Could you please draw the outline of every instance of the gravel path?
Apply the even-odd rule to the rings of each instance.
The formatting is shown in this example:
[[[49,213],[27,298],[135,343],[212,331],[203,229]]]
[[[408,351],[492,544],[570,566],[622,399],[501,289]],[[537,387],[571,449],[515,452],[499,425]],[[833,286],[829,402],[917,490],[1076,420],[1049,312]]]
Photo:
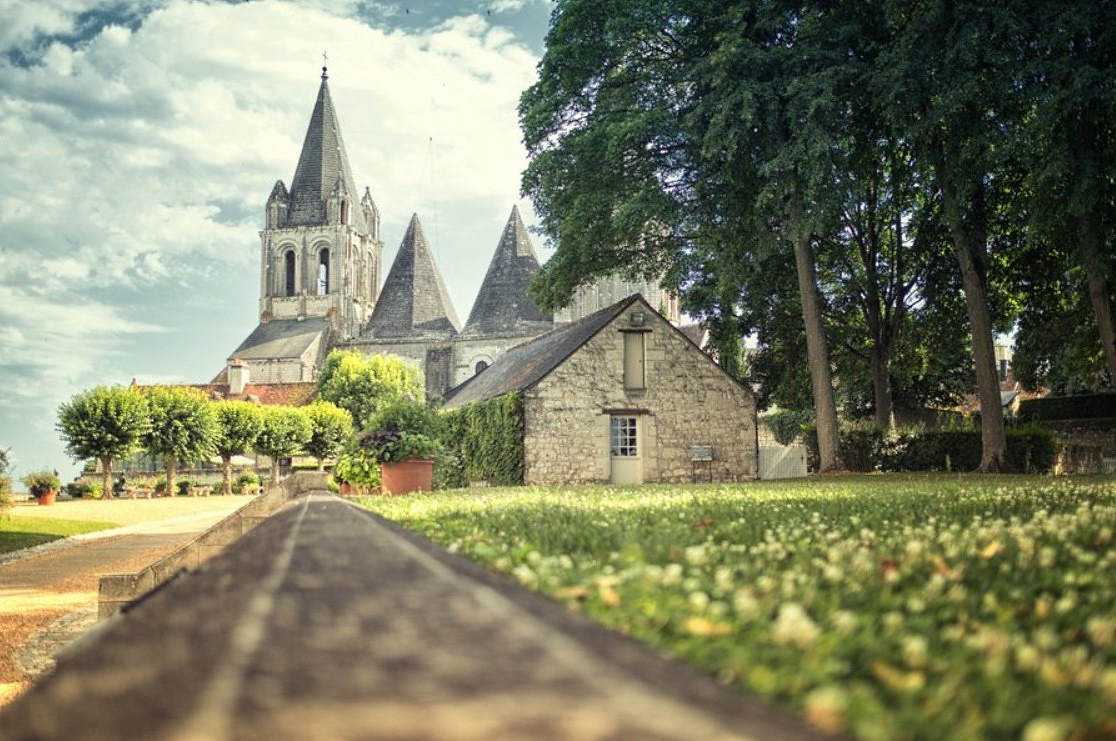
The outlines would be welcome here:
[[[42,515],[76,519],[95,519],[99,510],[102,520],[130,522],[124,527],[68,538],[9,555],[0,565],[0,707],[22,693],[36,676],[52,668],[55,653],[95,623],[98,584],[101,574],[135,572],[186,542],[246,502],[248,497],[221,498],[210,503],[197,502],[147,508],[147,516],[162,514],[165,518],[146,522],[139,521],[142,505],[164,504],[158,500],[151,502],[72,502],[66,506],[44,507]],[[14,514],[25,515],[36,509],[17,507]]]

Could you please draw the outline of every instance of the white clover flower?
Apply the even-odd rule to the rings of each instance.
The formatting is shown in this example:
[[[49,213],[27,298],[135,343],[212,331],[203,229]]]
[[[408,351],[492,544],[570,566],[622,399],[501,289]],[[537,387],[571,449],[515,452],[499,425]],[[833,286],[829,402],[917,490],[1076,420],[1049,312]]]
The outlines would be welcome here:
[[[538,584],[538,579],[536,574],[530,567],[524,564],[515,567],[512,571],[513,576],[523,585],[530,588],[536,588]]]
[[[882,622],[885,629],[890,632],[894,632],[900,629],[903,625],[904,619],[902,613],[895,611],[889,611],[883,615]]]
[[[1096,687],[1110,703],[1116,703],[1116,668],[1108,668],[1101,671],[1095,682]]]
[[[791,601],[780,606],[778,615],[772,630],[772,637],[775,642],[784,645],[793,644],[805,649],[813,644],[819,633],[817,626],[800,605]]]
[[[694,591],[689,593],[688,598],[688,602],[691,608],[696,612],[702,612],[708,607],[710,600],[709,596],[705,592],[699,591]]]
[[[1015,650],[1015,661],[1018,668],[1024,671],[1033,671],[1039,666],[1041,659],[1039,651],[1029,644],[1025,644],[1018,646]]]
[[[826,685],[810,692],[805,699],[804,706],[804,712],[807,722],[826,733],[833,734],[839,733],[844,729],[849,700],[846,690],[836,685]]]
[[[662,577],[662,584],[665,586],[673,586],[678,585],[681,581],[683,571],[683,567],[677,563],[669,563],[664,567]]]
[[[737,590],[734,594],[733,599],[733,608],[737,616],[742,620],[750,620],[758,614],[759,610],[759,604],[753,594],[751,589],[746,587]]]
[[[572,559],[567,554],[563,554],[558,557],[558,562],[559,566],[563,569],[568,570],[572,569],[574,565]]]
[[[830,620],[836,632],[844,636],[851,634],[855,629],[857,625],[857,619],[854,613],[845,609],[840,609],[833,612],[830,616]]]
[[[712,618],[720,618],[725,616],[729,611],[729,607],[724,601],[718,600],[714,600],[709,603],[706,611]]]
[[[1065,717],[1041,717],[1031,721],[1025,726],[1020,741],[1061,741],[1066,738],[1072,727],[1072,720]]]
[[[1086,623],[1086,632],[1093,644],[1099,647],[1111,644],[1116,636],[1116,621],[1110,618],[1100,617],[1092,617]]]
[[[714,577],[714,581],[717,588],[726,592],[732,589],[734,585],[733,572],[731,568],[725,566],[721,566],[716,569]]]
[[[903,639],[902,648],[904,659],[911,668],[920,669],[924,667],[926,662],[928,645],[926,640],[921,636],[909,636]]]
[[[685,559],[690,565],[697,566],[701,566],[707,564],[709,559],[708,551],[704,545],[689,546],[685,548]]]

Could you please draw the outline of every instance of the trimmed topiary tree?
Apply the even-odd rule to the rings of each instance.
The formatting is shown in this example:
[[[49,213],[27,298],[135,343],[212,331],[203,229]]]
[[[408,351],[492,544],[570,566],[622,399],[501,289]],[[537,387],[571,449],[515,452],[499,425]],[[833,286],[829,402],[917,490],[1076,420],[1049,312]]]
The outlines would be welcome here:
[[[311,436],[305,447],[306,451],[317,459],[319,471],[323,470],[323,459],[335,457],[346,440],[353,432],[352,418],[349,412],[327,401],[318,401],[303,408],[312,426]]]
[[[201,391],[187,387],[153,387],[143,391],[148,402],[151,426],[144,440],[145,446],[149,453],[163,457],[166,475],[166,491],[171,497],[176,493],[175,477],[178,464],[197,461],[215,453],[218,427],[212,403]]]
[[[146,398],[129,388],[99,386],[76,395],[60,406],[56,427],[62,438],[68,454],[75,460],[97,459],[102,465],[102,490],[106,501],[111,499],[111,478],[113,461],[132,455],[141,448],[144,437],[151,428]]]
[[[234,455],[242,455],[252,449],[262,425],[260,409],[257,405],[242,401],[223,401],[213,404],[218,431],[215,442],[216,452],[221,456],[223,465],[223,493],[230,496],[232,489],[231,460]]]
[[[261,427],[254,446],[254,450],[269,457],[271,462],[270,486],[277,485],[279,478],[279,459],[292,456],[304,450],[311,437],[312,428],[308,415],[300,409],[286,406],[261,407]]]

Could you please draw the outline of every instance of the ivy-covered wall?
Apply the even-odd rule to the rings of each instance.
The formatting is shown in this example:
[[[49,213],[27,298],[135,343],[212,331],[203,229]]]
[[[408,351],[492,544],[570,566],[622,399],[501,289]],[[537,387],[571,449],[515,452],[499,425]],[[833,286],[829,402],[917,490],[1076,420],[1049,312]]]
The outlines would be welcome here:
[[[468,404],[460,408],[442,412],[444,427],[442,443],[445,449],[440,468],[436,473],[437,484],[444,488],[467,486],[470,481],[485,481],[493,485],[515,485],[523,483],[524,442],[522,393],[512,392],[498,397]]]

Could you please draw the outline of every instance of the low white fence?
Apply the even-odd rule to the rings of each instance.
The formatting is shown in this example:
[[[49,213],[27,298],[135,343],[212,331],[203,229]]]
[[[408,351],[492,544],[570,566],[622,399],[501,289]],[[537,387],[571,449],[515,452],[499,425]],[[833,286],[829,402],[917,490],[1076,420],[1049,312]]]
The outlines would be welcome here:
[[[759,447],[759,479],[780,479],[805,477],[807,473],[807,452],[804,445],[783,446],[776,444],[770,444]]]

